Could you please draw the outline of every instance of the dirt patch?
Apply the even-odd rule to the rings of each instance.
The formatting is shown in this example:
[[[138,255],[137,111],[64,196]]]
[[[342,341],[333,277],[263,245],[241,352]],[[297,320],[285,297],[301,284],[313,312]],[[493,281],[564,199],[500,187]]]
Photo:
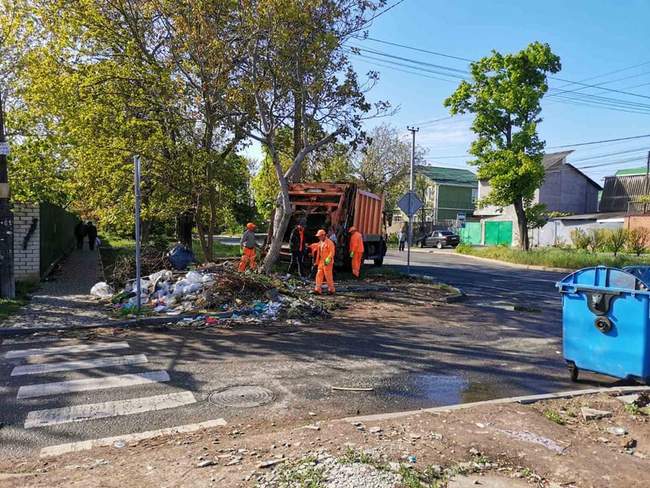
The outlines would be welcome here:
[[[398,487],[443,486],[467,486],[465,477],[470,475],[482,485],[492,486],[482,481],[493,480],[494,486],[519,486],[524,481],[533,486],[643,487],[649,485],[650,425],[647,416],[633,411],[618,399],[603,394],[565,400],[546,401],[530,405],[485,405],[462,410],[433,413],[424,412],[406,417],[376,421],[320,421],[317,412],[309,423],[278,426],[273,423],[233,425],[192,434],[165,437],[46,459],[3,460],[0,464],[0,486],[89,486],[101,480],[102,486],[259,486],[268,487],[293,486],[330,486],[353,487],[365,479],[377,482],[376,486]],[[583,407],[606,410],[612,415],[598,420],[584,420],[579,413]],[[612,427],[623,427],[627,434],[617,435]]]

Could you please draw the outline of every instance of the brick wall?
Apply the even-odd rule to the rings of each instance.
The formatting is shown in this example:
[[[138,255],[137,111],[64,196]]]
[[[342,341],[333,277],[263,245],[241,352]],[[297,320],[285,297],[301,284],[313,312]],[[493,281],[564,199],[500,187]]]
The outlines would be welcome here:
[[[14,270],[16,280],[38,280],[40,277],[40,213],[38,204],[15,204],[13,209],[14,215]],[[28,241],[25,249],[24,246],[24,241],[33,223],[34,219],[39,219],[36,224],[35,228]]]
[[[648,228],[650,229],[650,215],[630,215],[625,218],[625,228],[629,229],[633,229],[641,227]]]

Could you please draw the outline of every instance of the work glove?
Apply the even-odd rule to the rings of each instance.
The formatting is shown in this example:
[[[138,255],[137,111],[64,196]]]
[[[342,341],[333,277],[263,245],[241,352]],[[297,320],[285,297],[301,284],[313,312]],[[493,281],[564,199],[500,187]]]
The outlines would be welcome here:
[[[331,262],[331,258],[329,257],[327,257],[324,262],[325,262],[325,265],[329,265]]]
[[[354,256],[354,251],[351,251],[350,254],[350,258],[353,258]]]

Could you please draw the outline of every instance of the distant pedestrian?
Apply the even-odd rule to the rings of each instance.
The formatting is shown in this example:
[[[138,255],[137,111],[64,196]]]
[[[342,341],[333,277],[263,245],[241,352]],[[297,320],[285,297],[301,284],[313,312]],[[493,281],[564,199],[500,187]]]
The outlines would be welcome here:
[[[398,242],[398,250],[400,251],[404,251],[406,238],[405,240],[405,235],[404,230],[400,229],[397,234]]]
[[[91,251],[95,249],[96,242],[97,240],[97,236],[98,234],[97,229],[91,221],[88,221],[86,225],[86,234],[88,238],[89,248]]]
[[[77,223],[74,229],[74,234],[76,239],[77,249],[82,250],[83,248],[83,241],[87,234],[87,230],[86,226],[83,221]]]
[[[302,278],[304,275],[304,260],[307,247],[306,247],[304,227],[299,223],[291,232],[289,242],[291,254],[291,260],[287,271],[289,274],[295,265],[297,267],[298,275]]]
[[[242,251],[242,255],[239,266],[239,271],[244,273],[247,269],[256,270],[256,248],[258,247],[255,233],[256,225],[249,222],[246,226],[246,230],[243,234],[240,242],[240,246]]]

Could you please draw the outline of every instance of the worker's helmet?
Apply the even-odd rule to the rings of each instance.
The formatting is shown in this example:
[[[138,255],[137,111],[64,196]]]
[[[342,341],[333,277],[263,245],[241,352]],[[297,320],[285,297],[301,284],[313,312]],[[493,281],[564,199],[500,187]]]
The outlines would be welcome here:
[[[316,237],[326,236],[326,231],[322,229],[321,229],[316,233]]]
[[[348,232],[351,233],[355,232],[357,231],[356,227],[352,226],[353,227],[350,227]]]
[[[250,222],[246,224],[246,228],[249,230],[252,230],[256,229],[256,225],[254,223]]]

